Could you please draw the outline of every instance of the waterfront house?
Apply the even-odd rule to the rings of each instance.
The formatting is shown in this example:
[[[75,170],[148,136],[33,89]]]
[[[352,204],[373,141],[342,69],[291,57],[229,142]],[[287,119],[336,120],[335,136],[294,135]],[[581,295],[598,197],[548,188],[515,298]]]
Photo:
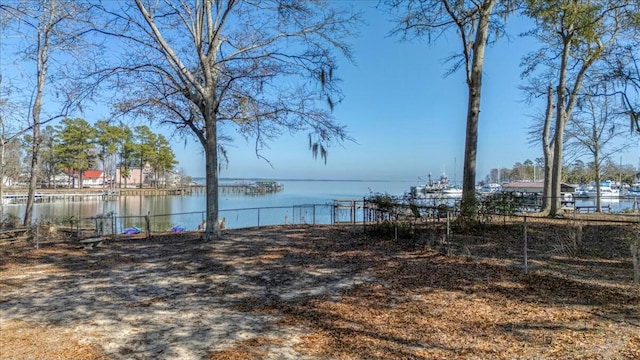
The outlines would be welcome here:
[[[82,185],[79,180],[80,176],[80,171],[76,170],[64,169],[63,171],[69,179],[67,183],[72,185],[70,187],[76,188],[83,187],[90,188],[103,187],[105,183],[105,176],[103,170],[84,170],[82,173]]]
[[[104,171],[100,170],[85,170],[83,177],[83,187],[103,187],[105,183]]]
[[[147,163],[142,169],[138,167],[130,167],[128,170],[128,174],[122,169],[118,167],[116,170],[115,178],[116,186],[121,187],[137,187],[141,184],[148,184],[151,179],[151,175],[152,173],[151,168]],[[125,174],[129,175],[127,177],[123,176]]]

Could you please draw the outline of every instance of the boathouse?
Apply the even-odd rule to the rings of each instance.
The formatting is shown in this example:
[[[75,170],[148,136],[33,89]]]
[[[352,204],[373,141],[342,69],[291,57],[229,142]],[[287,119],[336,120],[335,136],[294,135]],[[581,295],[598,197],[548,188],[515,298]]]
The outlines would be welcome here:
[[[510,182],[502,184],[502,192],[514,193],[527,194],[543,194],[544,182],[539,182],[523,181],[521,182]],[[561,192],[566,194],[567,193],[572,193],[576,190],[576,185],[561,183]]]

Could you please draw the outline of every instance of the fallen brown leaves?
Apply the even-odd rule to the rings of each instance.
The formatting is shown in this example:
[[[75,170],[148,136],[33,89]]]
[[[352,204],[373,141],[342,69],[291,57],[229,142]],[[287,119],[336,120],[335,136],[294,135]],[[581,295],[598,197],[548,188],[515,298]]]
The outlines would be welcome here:
[[[264,358],[267,354],[266,350],[269,346],[274,345],[281,344],[283,340],[264,337],[259,337],[240,341],[238,341],[231,347],[227,349],[211,352],[208,357],[209,359],[216,360],[251,360]]]
[[[152,286],[145,279],[163,280],[167,270],[180,270],[181,284],[189,284],[182,296],[196,294],[189,299],[160,294],[139,295],[136,302],[118,304],[117,314],[129,311],[156,310],[158,314],[176,314],[197,301],[191,314],[195,320],[223,297],[228,300],[223,310],[240,316],[268,315],[270,326],[244,330],[249,337],[224,337],[208,340],[228,347],[210,347],[199,353],[211,359],[256,359],[305,357],[315,359],[640,359],[640,287],[631,283],[630,261],[614,227],[586,229],[581,251],[575,257],[562,257],[553,252],[554,237],[535,228],[531,259],[532,271],[526,276],[518,265],[519,240],[512,234],[502,234],[496,228],[487,236],[456,237],[455,241],[469,250],[470,255],[446,256],[426,247],[410,246],[337,227],[275,227],[227,232],[227,246],[168,236],[139,242],[146,244],[145,251],[133,242],[113,244],[112,250],[119,256],[92,257],[76,246],[62,244],[6,258],[0,265],[0,291],[22,289],[28,282],[44,273],[58,273],[64,281],[72,281],[70,273],[92,266],[109,266],[118,271],[134,271],[142,261],[157,265],[152,272],[139,272],[135,279],[141,287]],[[76,359],[105,358],[99,346],[82,342],[82,334],[73,333],[74,322],[65,326],[11,320],[1,323],[0,358],[53,358]],[[290,296],[299,277],[308,288]],[[282,329],[299,329],[297,339],[286,338]],[[122,344],[114,344],[120,352],[122,358],[131,357]],[[251,293],[239,293],[238,285],[251,285]],[[337,285],[358,278],[347,286]],[[201,326],[206,329],[216,324],[206,323]]]
[[[302,324],[314,330],[302,338],[296,349],[307,355],[346,359],[384,358],[467,359],[528,359],[532,358],[553,359],[579,358],[584,359],[639,359],[640,349],[640,295],[637,286],[601,283],[595,277],[585,281],[568,276],[542,270],[525,275],[520,270],[508,270],[509,261],[494,259],[443,256],[428,250],[406,251],[389,242],[371,242],[366,248],[369,253],[375,248],[377,260],[372,271],[383,281],[358,286],[347,291],[337,300],[315,300],[284,308],[285,324]],[[606,271],[628,272],[627,266],[620,266],[621,260],[605,260]],[[592,276],[598,274],[599,265],[596,261],[593,270]],[[595,315],[594,310],[612,315],[606,317]],[[355,249],[338,255],[358,254]]]
[[[315,300],[292,306],[279,305],[284,317],[283,324],[303,324],[312,330],[296,347],[305,355],[344,359],[391,358],[456,359],[528,359],[532,358],[555,359],[579,358],[584,359],[638,359],[640,352],[640,293],[635,285],[599,282],[597,276],[604,273],[615,278],[628,271],[628,266],[620,266],[628,260],[611,260],[565,261],[559,266],[568,272],[558,275],[558,264],[548,268],[541,259],[537,262],[539,269],[525,276],[520,269],[510,269],[511,262],[493,258],[446,257],[428,249],[406,250],[391,242],[372,239],[370,243],[354,240],[357,248],[341,251],[334,249],[331,258],[376,253],[373,271],[382,281],[358,286],[345,292],[338,300]],[[611,244],[611,237],[607,237],[610,251],[625,244]],[[607,316],[597,315],[595,311],[606,312]],[[590,239],[597,243],[601,239]]]
[[[1,323],[0,334],[0,358],[5,359],[46,359],[57,360],[76,359],[80,360],[89,359],[99,360],[108,358],[97,345],[81,343],[76,336],[69,333],[69,329],[61,327],[44,327],[38,324],[23,322],[25,321],[7,321]]]

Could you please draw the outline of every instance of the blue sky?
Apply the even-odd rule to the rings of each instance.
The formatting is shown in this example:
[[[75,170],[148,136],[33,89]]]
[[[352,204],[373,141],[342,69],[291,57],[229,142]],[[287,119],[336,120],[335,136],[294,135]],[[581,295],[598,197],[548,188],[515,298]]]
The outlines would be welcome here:
[[[452,178],[461,183],[466,119],[467,89],[462,71],[445,77],[448,65],[443,63],[443,59],[459,49],[459,40],[453,32],[431,46],[424,41],[402,42],[396,37],[388,37],[392,24],[389,17],[374,7],[377,1],[362,1],[355,4],[364,10],[366,25],[362,28],[360,37],[352,41],[356,65],[344,61],[338,70],[339,76],[343,79],[344,101],[336,107],[334,114],[339,122],[346,125],[354,141],[330,148],[327,163],[313,159],[307,147],[308,141],[305,133],[294,136],[284,135],[262,152],[271,164],[257,158],[252,143],[239,139],[229,149],[230,165],[220,176],[228,177],[354,179],[417,180],[431,172],[435,177],[444,170]],[[527,130],[532,116],[540,112],[543,104],[528,105],[522,101],[525,95],[517,88],[522,84],[519,65],[523,55],[539,46],[532,40],[517,36],[530,25],[514,19],[509,23],[510,39],[503,38],[499,43],[487,50],[485,65],[479,132],[477,168],[477,180],[483,180],[491,168],[504,167],[511,168],[514,163],[543,156],[540,148],[529,145],[527,141]],[[196,147],[199,158],[197,164],[190,149],[176,149],[182,167],[195,176],[204,175],[203,156]],[[639,149],[637,140],[626,154],[621,154],[624,163],[638,164]]]
[[[355,141],[330,148],[327,163],[319,159],[314,160],[308,148],[307,133],[290,136],[287,132],[260,153],[271,163],[256,156],[253,142],[240,137],[228,148],[229,166],[221,173],[221,177],[345,179],[371,179],[417,181],[431,172],[435,177],[445,170],[451,179],[461,183],[466,119],[467,89],[462,71],[445,77],[449,65],[442,62],[445,57],[459,51],[459,40],[453,32],[430,45],[423,41],[403,42],[387,35],[393,26],[389,16],[374,8],[378,1],[354,1],[355,7],[363,9],[365,24],[360,31],[360,36],[352,41],[355,65],[343,60],[338,70],[345,98],[334,110],[335,119],[347,126],[349,134]],[[517,88],[525,82],[520,77],[521,56],[539,47],[533,40],[517,36],[531,25],[514,17],[508,23],[509,39],[503,38],[486,53],[479,132],[477,167],[477,181],[483,180],[491,168],[504,167],[511,168],[514,163],[543,156],[540,149],[527,143],[527,129],[533,116],[541,112],[542,103],[529,105],[523,102],[524,94]],[[205,176],[204,156],[200,145],[194,138],[173,140],[178,166],[194,177]],[[640,148],[637,137],[627,152],[616,157],[615,161],[638,166]],[[82,116],[91,122],[105,118],[98,105]],[[168,137],[172,133],[168,128],[165,132]]]

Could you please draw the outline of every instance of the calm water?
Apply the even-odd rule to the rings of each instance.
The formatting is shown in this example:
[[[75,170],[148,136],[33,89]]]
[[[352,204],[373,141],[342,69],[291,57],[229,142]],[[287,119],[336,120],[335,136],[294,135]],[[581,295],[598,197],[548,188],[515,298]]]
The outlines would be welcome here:
[[[406,182],[370,181],[280,181],[284,186],[283,190],[277,193],[255,196],[247,196],[224,192],[219,193],[220,217],[225,217],[227,227],[231,228],[257,225],[282,224],[286,216],[288,222],[329,223],[331,219],[331,207],[320,205],[332,204],[334,199],[361,199],[373,192],[401,195],[416,183]],[[127,196],[104,199],[97,197],[80,197],[50,202],[39,202],[34,204],[34,219],[53,220],[57,222],[71,218],[87,218],[112,212],[119,216],[132,216],[125,221],[125,227],[142,225],[141,220],[134,217],[150,214],[157,227],[183,226],[189,230],[196,229],[203,219],[206,207],[204,190],[190,195],[160,196]],[[24,213],[25,203],[4,205],[5,212],[22,217]],[[266,207],[283,207],[280,209],[254,209]],[[161,216],[165,214],[183,214],[175,216]]]
[[[406,181],[280,181],[285,186],[281,192],[257,196],[247,196],[222,192],[220,196],[220,217],[225,217],[227,228],[275,224],[281,224],[285,222],[308,223],[331,223],[332,207],[322,205],[331,204],[337,199],[360,199],[373,193],[386,193],[394,195],[401,195],[417,183]],[[58,222],[71,218],[87,218],[112,212],[119,217],[125,217],[119,223],[117,231],[133,226],[143,227],[144,221],[138,216],[150,214],[154,230],[167,230],[174,226],[180,226],[190,230],[196,229],[203,219],[206,205],[204,192],[197,192],[191,195],[159,196],[127,196],[104,199],[97,197],[78,197],[70,199],[36,203],[34,207],[34,218]],[[611,206],[611,211],[619,211],[633,206],[633,200],[602,200],[603,206]],[[5,212],[23,217],[25,204],[4,204]],[[576,206],[594,205],[594,200],[578,200]],[[255,209],[273,207],[272,209]]]

